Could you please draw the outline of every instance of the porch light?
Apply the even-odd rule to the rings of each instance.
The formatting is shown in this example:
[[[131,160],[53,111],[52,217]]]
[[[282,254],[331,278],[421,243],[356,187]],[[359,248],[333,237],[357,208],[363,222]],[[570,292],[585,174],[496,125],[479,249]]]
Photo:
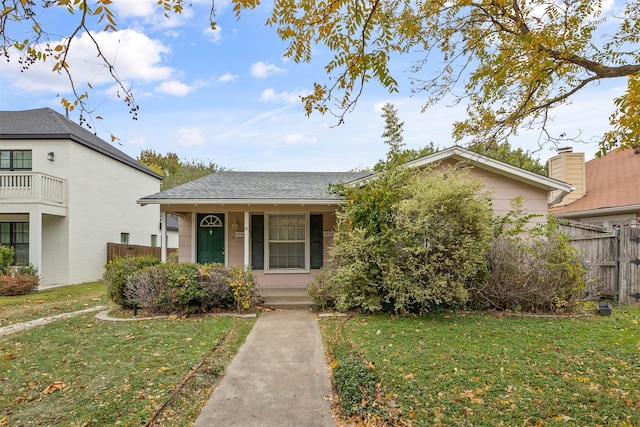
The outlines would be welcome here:
[[[47,160],[52,161],[54,160],[54,152],[48,152],[47,156]]]
[[[237,218],[234,218],[232,225],[232,228],[234,232],[237,231],[238,227],[238,222]]]

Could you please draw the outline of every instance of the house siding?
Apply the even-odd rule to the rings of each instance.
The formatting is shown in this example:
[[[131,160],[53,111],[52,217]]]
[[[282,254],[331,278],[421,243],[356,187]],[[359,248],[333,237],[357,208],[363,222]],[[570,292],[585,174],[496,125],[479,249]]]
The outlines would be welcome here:
[[[78,144],[73,144],[69,159],[70,163],[69,174],[69,208],[73,213],[70,217],[71,224],[69,228],[69,272],[74,281],[86,282],[99,279],[102,275],[102,266],[106,260],[106,242],[120,242],[120,233],[129,233],[130,237],[129,243],[149,246],[151,234],[159,234],[159,206],[147,206],[141,207],[136,203],[136,199],[159,189],[159,180],[144,173]]]
[[[193,211],[187,211],[182,207],[183,212],[173,212],[179,214],[179,262],[196,262],[197,258],[195,237],[198,223],[193,219],[197,213],[225,213],[225,225],[226,241],[225,262],[227,266],[245,265],[245,239],[250,238],[248,234],[243,237],[236,237],[232,226],[235,219],[238,224],[237,232],[244,232],[245,208],[250,215],[281,214],[285,213],[310,215],[315,214],[321,214],[323,219],[322,225],[323,231],[333,231],[336,223],[335,205],[321,206],[293,206],[289,205],[273,206],[235,206],[201,205],[192,207]],[[263,288],[276,287],[306,287],[320,271],[316,269],[295,271],[283,273],[260,269],[252,271]],[[322,246],[323,266],[329,261],[329,251],[334,239],[323,234]]]
[[[45,203],[30,203],[0,202],[0,221],[9,221],[10,215],[21,215],[34,225],[40,223],[40,238],[36,226],[30,229],[30,262],[37,265],[41,276],[41,288],[99,280],[103,273],[103,266],[106,261],[106,242],[111,241],[120,242],[120,232],[130,232],[132,244],[149,245],[151,234],[159,234],[159,206],[140,207],[135,201],[142,196],[158,191],[160,181],[156,178],[117,161],[68,139],[21,139],[17,140],[2,140],[2,149],[32,150],[32,171],[49,175],[65,180],[65,206],[55,206]],[[49,152],[54,152],[54,161],[46,160]]]
[[[480,179],[485,189],[489,192],[493,210],[495,216],[503,216],[507,214],[512,210],[511,203],[515,198],[519,196],[523,198],[523,208],[530,214],[538,214],[544,216],[548,215],[548,194],[547,190],[531,186],[521,182],[478,167],[471,167],[469,171],[469,176]],[[452,159],[441,162],[441,167],[450,167],[455,166],[458,162]],[[542,222],[545,218],[536,218],[533,222]]]

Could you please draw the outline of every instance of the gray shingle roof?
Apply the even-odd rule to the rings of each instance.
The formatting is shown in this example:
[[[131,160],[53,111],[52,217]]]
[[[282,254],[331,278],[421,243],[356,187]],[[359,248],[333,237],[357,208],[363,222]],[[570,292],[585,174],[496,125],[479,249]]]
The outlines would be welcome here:
[[[245,172],[221,171],[176,187],[142,198],[141,203],[152,203],[156,201],[179,200],[254,201],[296,201],[339,200],[339,196],[328,192],[328,185],[349,182],[363,177],[369,174],[364,172]]]
[[[42,108],[22,111],[0,111],[0,140],[17,139],[33,139],[37,140],[54,139],[70,139],[93,150],[159,179],[162,177],[81,126],[69,120],[64,116],[49,108]]]

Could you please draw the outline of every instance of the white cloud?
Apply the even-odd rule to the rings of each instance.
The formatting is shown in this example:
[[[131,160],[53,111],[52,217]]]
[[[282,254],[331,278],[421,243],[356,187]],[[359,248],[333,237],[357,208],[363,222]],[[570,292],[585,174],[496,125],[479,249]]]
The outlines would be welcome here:
[[[103,54],[115,68],[118,77],[122,82],[145,83],[169,79],[174,69],[162,65],[163,55],[169,53],[170,49],[162,43],[134,30],[127,29],[116,32],[101,32],[92,34]],[[101,85],[113,83],[113,79],[109,73],[106,65],[98,58],[95,46],[88,34],[84,33],[73,42],[67,59],[75,86],[82,89],[88,81],[95,88]],[[18,88],[29,92],[66,93],[70,92],[70,86],[66,74],[52,72],[53,63],[49,61],[45,62],[36,62],[26,73],[21,73],[16,59],[10,63],[0,62],[0,70]],[[18,58],[19,54],[14,51],[12,58]],[[61,41],[52,41],[52,45],[57,45]]]
[[[307,137],[301,133],[291,133],[283,136],[281,140],[287,144],[293,145],[297,144],[306,143],[314,144],[317,142],[317,138]]]
[[[181,96],[185,96],[195,89],[195,86],[189,86],[179,81],[175,80],[169,80],[161,83],[155,90],[157,92],[172,95]]]
[[[149,144],[144,136],[140,136],[141,137],[134,138],[126,141],[128,145],[139,146],[146,146]]]
[[[307,91],[293,92],[282,92],[278,93],[273,89],[270,88],[265,90],[261,93],[260,100],[264,102],[276,101],[283,102],[290,104],[300,103],[301,96],[305,96],[309,93]]]
[[[226,83],[236,81],[238,78],[238,76],[230,73],[226,73],[219,77],[217,81],[221,83]]]
[[[251,66],[251,72],[253,76],[261,79],[266,78],[272,75],[286,73],[286,70],[278,67],[272,64],[265,63],[265,62],[260,61],[255,63]]]
[[[129,0],[113,0],[112,7],[117,16],[126,17],[152,17],[157,11],[163,9],[157,4],[157,0],[137,0],[133,1]]]
[[[158,0],[113,0],[112,8],[117,18],[131,18],[139,20],[156,28],[171,28],[183,25],[187,21],[193,17],[193,12],[192,7],[188,6],[184,7],[181,13],[175,13],[172,11],[166,11],[162,5],[158,4]],[[121,25],[123,23],[116,21]],[[135,23],[140,25],[140,22]]]
[[[205,144],[205,138],[203,134],[203,129],[199,127],[196,126],[192,127],[185,127],[177,129],[176,133],[177,133],[176,137],[177,145],[184,147],[201,146]]]
[[[208,27],[203,30],[203,34],[209,41],[213,43],[217,43],[221,41],[222,37],[222,28],[218,25],[214,31],[211,27]]]

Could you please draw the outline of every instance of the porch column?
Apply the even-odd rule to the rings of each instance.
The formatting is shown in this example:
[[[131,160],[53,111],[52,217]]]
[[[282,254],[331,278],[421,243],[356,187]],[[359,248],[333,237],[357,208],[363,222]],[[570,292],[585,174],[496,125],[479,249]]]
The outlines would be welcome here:
[[[42,274],[42,214],[39,208],[35,208],[35,211],[31,211],[29,214],[29,263],[37,268],[39,274]]]
[[[250,243],[249,226],[250,216],[248,211],[245,211],[244,214],[244,266],[249,269],[250,265],[250,252],[249,254],[250,247]]]
[[[167,258],[166,254],[168,245],[167,240],[168,237],[166,232],[167,228],[167,214],[165,211],[161,211],[161,231],[160,229],[161,235],[161,262],[166,264],[166,258]]]

